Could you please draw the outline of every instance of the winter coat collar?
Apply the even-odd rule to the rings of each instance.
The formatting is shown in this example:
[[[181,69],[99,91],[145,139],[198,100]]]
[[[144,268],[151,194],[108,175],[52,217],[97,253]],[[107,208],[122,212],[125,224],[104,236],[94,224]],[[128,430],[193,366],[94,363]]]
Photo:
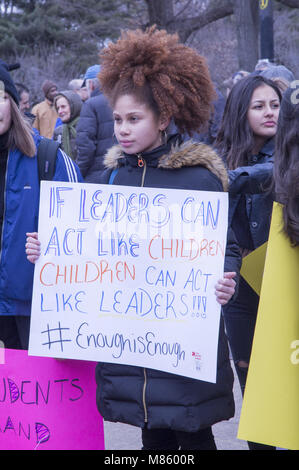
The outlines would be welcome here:
[[[210,146],[190,140],[183,142],[177,135],[171,137],[167,144],[147,153],[143,153],[140,155],[128,155],[123,153],[119,144],[110,148],[104,158],[104,166],[109,169],[115,169],[124,165],[137,166],[138,162],[138,157],[142,156],[146,161],[147,165],[158,168],[170,170],[179,169],[185,167],[201,166],[206,168],[221,180],[225,192],[228,191],[228,173],[222,160]]]

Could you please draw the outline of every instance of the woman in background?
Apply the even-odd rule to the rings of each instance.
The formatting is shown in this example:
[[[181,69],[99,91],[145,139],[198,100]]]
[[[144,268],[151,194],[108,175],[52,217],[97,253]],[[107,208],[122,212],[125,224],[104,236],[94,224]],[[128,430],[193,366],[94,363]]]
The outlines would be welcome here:
[[[19,108],[19,97],[14,83],[8,71],[7,65],[0,60],[0,82],[4,85],[0,92],[0,339],[6,348],[28,349],[33,277],[33,266],[26,258],[24,248],[26,233],[36,232],[38,222],[39,200],[39,178],[37,160],[37,150],[41,141],[41,137],[38,133],[33,131],[29,123],[22,115]],[[64,152],[58,149],[57,154],[54,181],[83,181],[78,169]]]
[[[235,84],[228,97],[221,126],[215,143],[215,147],[226,163],[230,176],[230,199],[229,222],[234,232],[242,253],[243,257],[260,246],[267,241],[269,233],[273,202],[273,195],[268,192],[257,194],[244,194],[244,190],[239,189],[239,177],[246,169],[246,174],[259,173],[259,166],[271,168],[274,160],[274,138],[276,134],[281,98],[281,92],[275,83],[259,75],[246,77]],[[242,392],[244,393],[258,308],[259,297],[241,276],[238,295],[234,302],[224,307],[224,313],[225,325]],[[259,444],[249,443],[249,449],[268,448]]]

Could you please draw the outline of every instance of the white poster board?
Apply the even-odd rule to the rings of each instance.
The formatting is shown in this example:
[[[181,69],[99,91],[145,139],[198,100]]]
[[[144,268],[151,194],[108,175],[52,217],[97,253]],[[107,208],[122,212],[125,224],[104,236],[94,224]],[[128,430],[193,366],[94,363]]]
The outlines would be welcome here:
[[[76,183],[42,182],[39,218],[39,235],[42,253],[35,267],[29,350],[30,355],[120,363],[147,367],[215,383],[216,376],[219,324],[221,309],[215,298],[215,284],[223,275],[227,230],[228,198],[226,193],[147,188]]]

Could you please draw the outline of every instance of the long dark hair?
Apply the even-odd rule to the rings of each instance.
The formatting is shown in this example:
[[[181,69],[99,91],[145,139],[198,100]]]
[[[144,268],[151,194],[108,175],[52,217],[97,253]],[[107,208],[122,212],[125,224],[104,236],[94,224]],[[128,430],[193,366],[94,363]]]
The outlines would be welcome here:
[[[247,118],[247,115],[253,93],[259,86],[267,85],[273,88],[281,101],[281,93],[278,87],[274,82],[259,75],[255,76],[248,76],[238,81],[233,87],[228,97],[219,131],[214,144],[218,152],[226,162],[229,169],[234,169],[240,166],[247,165],[249,156],[253,154],[254,141],[254,137]]]
[[[33,132],[29,123],[23,116],[15,102],[8,93],[8,97],[10,101],[12,122],[9,130],[8,143],[8,148],[17,148],[25,155],[32,157],[36,154],[36,148],[33,137]]]
[[[274,166],[273,173],[276,197],[277,201],[283,204],[283,212],[284,230],[291,242],[293,246],[299,245],[299,108],[298,89],[296,90],[289,88],[284,94],[281,106],[278,122],[278,127],[276,137],[276,142]]]

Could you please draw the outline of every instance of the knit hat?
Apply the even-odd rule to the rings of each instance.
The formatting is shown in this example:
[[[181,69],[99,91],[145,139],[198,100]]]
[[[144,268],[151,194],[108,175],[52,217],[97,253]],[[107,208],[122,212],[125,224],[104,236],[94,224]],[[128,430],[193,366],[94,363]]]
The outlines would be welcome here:
[[[295,78],[294,74],[288,69],[284,66],[283,65],[280,65],[276,66],[272,66],[262,72],[261,75],[268,79],[277,78],[282,78],[286,80],[291,83]]]
[[[56,104],[58,99],[62,96],[66,98],[70,106],[70,117],[69,121],[73,121],[72,120],[80,115],[81,108],[83,103],[79,95],[75,92],[70,90],[66,90],[66,91],[59,92],[58,96],[57,94],[54,100],[54,104],[57,111]]]
[[[45,96],[46,97],[49,91],[52,87],[56,87],[57,89],[57,85],[53,82],[49,80],[45,80],[42,85],[42,89]]]
[[[14,83],[8,70],[8,65],[0,59],[0,90],[4,90],[13,98],[17,105],[19,104],[19,96],[16,88]]]

